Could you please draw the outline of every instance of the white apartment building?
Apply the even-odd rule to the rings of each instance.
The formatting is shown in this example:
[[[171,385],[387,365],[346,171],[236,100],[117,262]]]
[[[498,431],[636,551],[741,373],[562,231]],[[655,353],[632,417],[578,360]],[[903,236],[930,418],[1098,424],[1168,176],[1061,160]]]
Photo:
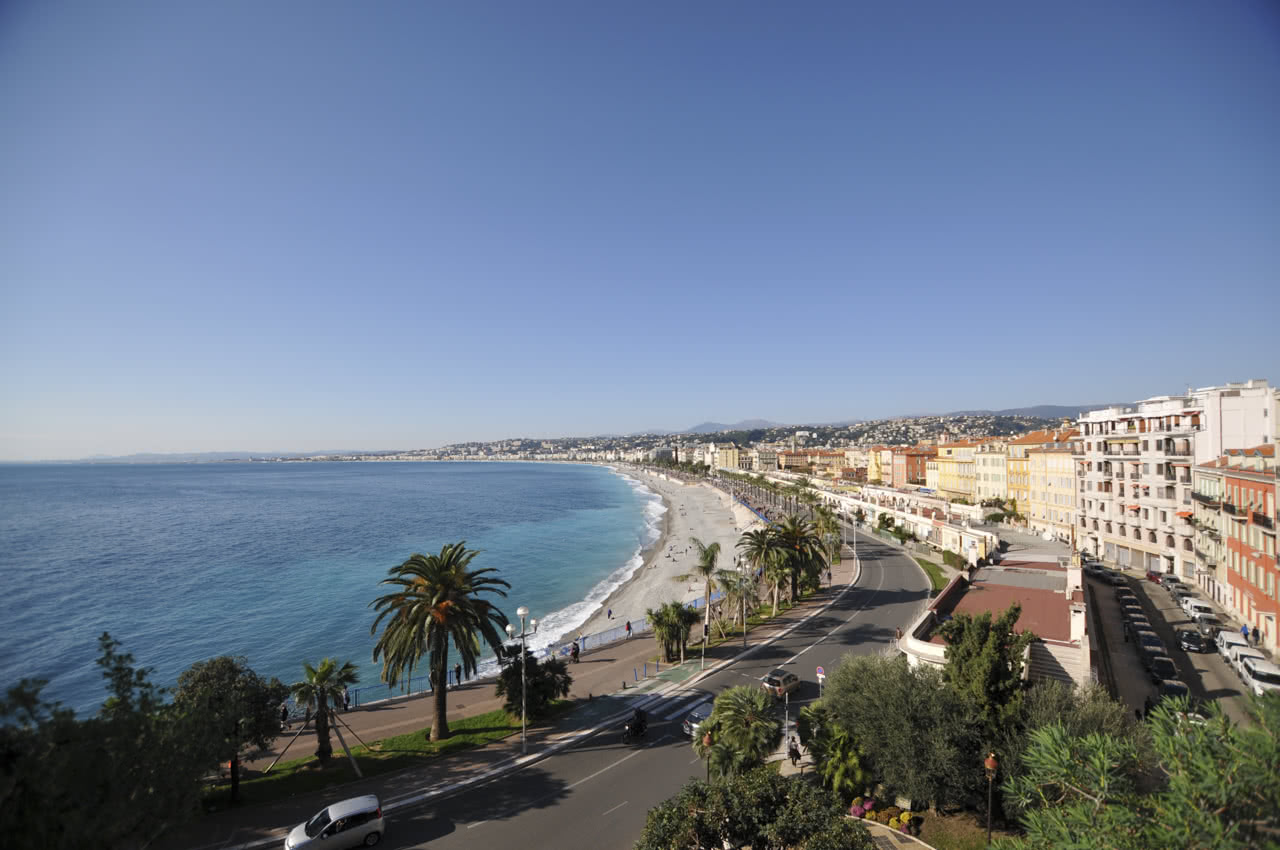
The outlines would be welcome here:
[[[975,453],[975,477],[976,495],[979,502],[991,499],[1006,499],[1008,494],[1007,481],[1007,469],[1008,447],[1004,440],[983,443]]]
[[[1192,523],[1192,466],[1219,457],[1225,449],[1256,446],[1270,441],[1275,429],[1271,419],[1276,404],[1274,391],[1264,379],[1191,390],[1184,395],[1152,397],[1129,407],[1114,407],[1082,414],[1078,419],[1079,435],[1076,547],[1119,566],[1161,572],[1174,572],[1190,580],[1195,577],[1194,527]]]

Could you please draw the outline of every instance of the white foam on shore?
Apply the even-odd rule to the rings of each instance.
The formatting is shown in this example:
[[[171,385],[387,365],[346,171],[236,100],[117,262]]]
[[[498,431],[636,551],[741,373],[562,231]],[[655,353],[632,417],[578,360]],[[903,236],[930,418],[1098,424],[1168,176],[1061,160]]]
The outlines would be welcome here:
[[[627,582],[643,564],[645,553],[661,538],[663,518],[668,509],[661,496],[648,488],[643,482],[608,465],[609,470],[624,480],[645,502],[643,509],[645,524],[639,543],[628,560],[595,585],[583,600],[556,611],[539,620],[537,632],[525,641],[527,648],[536,654],[547,648],[560,646],[581,627],[615,590]],[[476,678],[487,678],[498,675],[500,666],[496,658],[489,658],[478,664]]]

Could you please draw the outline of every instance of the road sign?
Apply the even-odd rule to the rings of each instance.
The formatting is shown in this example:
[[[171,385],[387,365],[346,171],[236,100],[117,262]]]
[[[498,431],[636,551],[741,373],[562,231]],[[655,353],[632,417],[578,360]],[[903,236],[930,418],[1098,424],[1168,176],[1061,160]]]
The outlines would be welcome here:
[[[822,666],[817,666],[816,671],[817,677],[820,679],[825,678],[825,672]]]

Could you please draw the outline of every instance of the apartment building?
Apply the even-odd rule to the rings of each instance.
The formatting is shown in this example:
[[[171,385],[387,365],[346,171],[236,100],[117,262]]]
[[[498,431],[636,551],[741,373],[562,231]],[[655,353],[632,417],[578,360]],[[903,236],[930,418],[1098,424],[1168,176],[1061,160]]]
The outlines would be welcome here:
[[[1196,580],[1213,598],[1247,624],[1262,631],[1264,644],[1275,650],[1277,643],[1277,585],[1280,581],[1277,569],[1277,461],[1273,442],[1248,449],[1229,450],[1217,460],[1197,465],[1193,472]]]
[[[1077,476],[1077,450],[1075,442],[1068,440],[1029,449],[1027,455],[1029,490],[1027,521],[1031,530],[1064,542],[1071,542],[1076,513]],[[1064,434],[1068,438],[1076,434],[1072,429]]]
[[[1071,440],[1077,434],[1075,429],[1065,427],[1061,429],[1044,429],[1031,432],[1007,442],[1008,455],[1006,469],[1006,479],[1007,499],[1013,502],[1015,511],[1025,516],[1029,510],[1031,495],[1031,486],[1028,453],[1032,448],[1042,448]]]
[[[995,440],[982,443],[975,452],[975,485],[978,502],[991,499],[1005,500],[1008,496],[1007,473],[1008,445],[1006,440]]]
[[[779,469],[778,453],[776,449],[765,447],[757,447],[751,450],[751,469],[757,472],[775,471]]]
[[[714,469],[723,469],[738,470],[740,467],[740,450],[734,444],[724,444],[715,446],[714,451],[714,462],[711,467]]]
[[[1196,564],[1192,502],[1192,466],[1220,457],[1227,449],[1269,444],[1274,427],[1270,419],[1275,406],[1275,392],[1262,380],[1190,390],[1185,395],[1153,397],[1129,407],[1114,407],[1082,414],[1078,421],[1081,432],[1080,476],[1077,482],[1077,547],[1120,566],[1175,573],[1194,581]]]
[[[893,466],[893,485],[899,487],[909,484],[922,485],[926,484],[926,463],[931,458],[936,457],[937,449],[933,446],[919,446],[909,447],[904,446],[892,448]]]
[[[890,484],[892,480],[892,450],[882,446],[872,446],[867,453],[867,478],[868,482]],[[883,462],[884,456],[888,453],[889,461],[887,468]]]
[[[962,440],[949,443],[940,443],[937,447],[937,469],[938,479],[937,488],[940,493],[951,499],[965,499],[971,502],[976,500],[975,471],[975,453],[982,440]]]

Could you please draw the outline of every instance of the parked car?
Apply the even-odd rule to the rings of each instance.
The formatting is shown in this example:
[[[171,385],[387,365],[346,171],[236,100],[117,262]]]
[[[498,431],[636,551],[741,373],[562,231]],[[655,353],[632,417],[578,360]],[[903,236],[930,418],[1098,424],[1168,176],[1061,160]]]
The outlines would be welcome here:
[[[763,689],[778,699],[799,687],[800,679],[793,673],[779,668],[772,671],[761,679]]]
[[[1192,618],[1196,625],[1197,629],[1212,645],[1216,638],[1219,631],[1228,629],[1227,625],[1215,615],[1202,615],[1197,615]]]
[[[1194,652],[1199,653],[1207,651],[1207,643],[1199,632],[1191,629],[1181,629],[1176,632],[1177,639],[1181,649],[1188,652]]]
[[[1259,649],[1246,644],[1242,645],[1233,645],[1230,649],[1228,655],[1228,660],[1237,675],[1243,678],[1241,666],[1244,660],[1248,658],[1256,658],[1265,660],[1265,654]]]
[[[1223,658],[1229,661],[1229,654],[1232,647],[1237,646],[1248,646],[1247,642],[1239,632],[1224,629],[1219,631],[1215,640],[1216,649]]]
[[[1153,683],[1158,684],[1166,680],[1176,680],[1178,675],[1176,667],[1171,659],[1163,655],[1151,656],[1148,665],[1148,673]]]
[[[1136,633],[1135,639],[1144,668],[1149,667],[1151,658],[1168,655],[1162,642],[1154,632],[1146,631],[1140,631]]]
[[[1163,680],[1157,684],[1158,699],[1162,699],[1166,697],[1190,697],[1190,691],[1186,684],[1176,679],[1169,679]],[[1195,717],[1199,719],[1199,725],[1203,725],[1205,721],[1201,715],[1196,714],[1186,715],[1188,723],[1196,723]]]
[[[1241,677],[1246,688],[1259,696],[1270,690],[1280,690],[1280,667],[1270,661],[1248,657],[1241,663]]]
[[[1136,594],[1127,585],[1115,588],[1114,595],[1117,601],[1122,601],[1126,599],[1130,599],[1136,602],[1138,598]]]
[[[1146,580],[1152,582],[1159,583],[1163,574],[1156,572],[1148,571],[1146,574]]]
[[[1193,619],[1198,615],[1202,614],[1213,615],[1213,609],[1205,602],[1198,600],[1193,600],[1186,603],[1184,607],[1189,617]]]
[[[1127,586],[1128,582],[1125,576],[1121,574],[1113,572],[1109,572],[1107,578],[1107,580],[1114,586]]]
[[[1140,631],[1146,631],[1154,634],[1153,628],[1148,620],[1144,618],[1126,619],[1123,628],[1124,635],[1126,640],[1136,640],[1136,634]]]
[[[295,827],[288,835],[285,842],[285,850],[298,850],[322,847],[326,850],[342,850],[363,846],[372,847],[380,841],[384,833],[385,825],[378,798],[372,794],[345,800],[326,807],[307,821]]]
[[[1083,572],[1087,575],[1095,577],[1099,577],[1106,572],[1105,568],[1101,563],[1095,562],[1085,562],[1082,566]]]
[[[1122,616],[1126,619],[1132,619],[1138,617],[1146,617],[1144,609],[1135,601],[1126,601],[1121,604],[1121,610]]]
[[[1162,586],[1169,587],[1180,583],[1179,577],[1171,573],[1164,573],[1159,575],[1159,582]]]
[[[712,703],[707,702],[694,707],[686,716],[682,725],[684,733],[691,738],[695,736],[702,723],[709,717],[712,707]]]

